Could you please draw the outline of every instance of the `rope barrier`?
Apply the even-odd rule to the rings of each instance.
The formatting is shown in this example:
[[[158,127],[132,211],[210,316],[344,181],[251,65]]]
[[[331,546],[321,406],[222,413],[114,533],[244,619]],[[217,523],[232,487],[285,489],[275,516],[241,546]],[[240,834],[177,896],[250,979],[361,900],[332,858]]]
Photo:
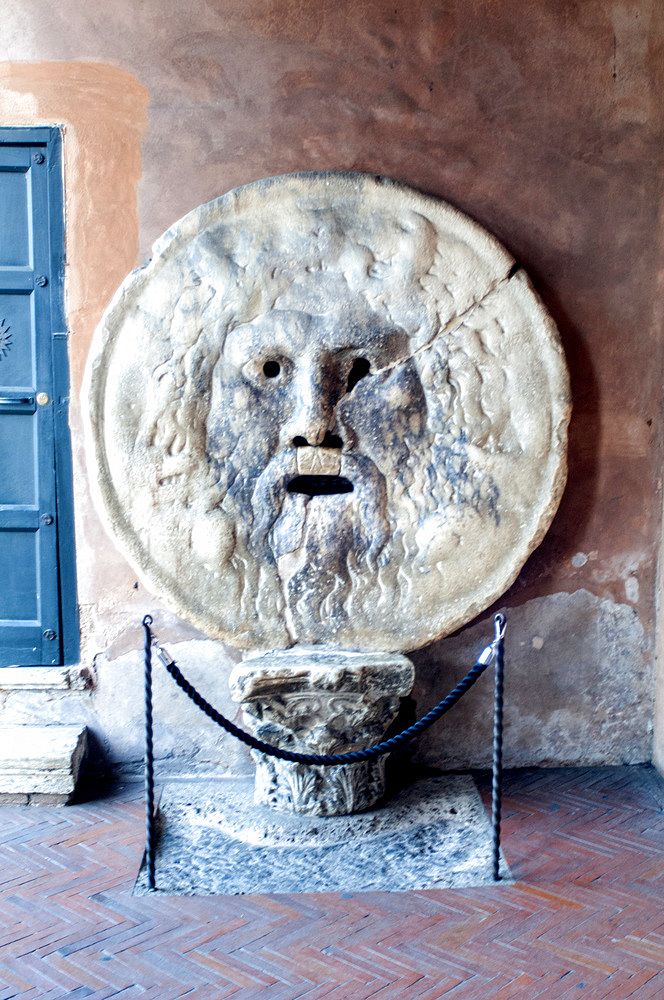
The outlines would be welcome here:
[[[157,644],[151,629],[153,621],[150,615],[144,616],[145,710],[146,862],[148,888],[151,893],[156,889],[155,878],[156,822],[154,800],[153,702],[152,695],[152,647],[154,643],[158,657],[176,683],[203,712],[231,735],[252,748],[280,759],[298,763],[330,766],[369,760],[383,755],[427,729],[453,706],[474,684],[492,662],[496,660],[494,695],[494,738],[492,792],[492,868],[494,880],[499,881],[501,803],[502,787],[503,661],[505,625],[505,616],[500,613],[494,616],[495,639],[481,653],[475,664],[458,685],[437,705],[418,721],[393,737],[366,749],[340,754],[308,754],[285,750],[257,739],[228,720],[203,698],[193,685],[186,679],[165,649]]]
[[[146,638],[145,646],[146,672],[151,669],[151,648],[154,643],[158,658],[179,687],[203,713],[232,736],[255,750],[279,759],[307,765],[332,766],[371,760],[391,752],[398,746],[412,739],[428,728],[453,707],[475,683],[501,651],[505,629],[505,616],[499,613],[494,618],[495,637],[491,644],[484,649],[473,666],[459,684],[440,702],[418,721],[389,739],[365,749],[337,754],[320,754],[291,751],[263,742],[237,726],[214,708],[184,676],[166,650],[157,643],[150,627],[152,620],[148,614],[143,620]]]

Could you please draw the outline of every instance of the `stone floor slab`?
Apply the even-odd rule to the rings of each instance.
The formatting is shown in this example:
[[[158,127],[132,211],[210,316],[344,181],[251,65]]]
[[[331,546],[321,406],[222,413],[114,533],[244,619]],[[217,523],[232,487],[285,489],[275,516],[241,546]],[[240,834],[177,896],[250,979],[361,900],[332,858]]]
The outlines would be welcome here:
[[[252,779],[222,779],[217,781],[167,782],[162,791],[159,816],[160,834],[156,859],[156,892],[175,895],[232,895],[254,893],[397,891],[492,884],[490,824],[473,779],[463,774],[424,778],[403,790],[381,807],[360,814],[338,817],[310,817],[278,813],[267,807],[254,805]],[[147,892],[147,876],[143,865],[134,891],[139,895]],[[510,880],[509,869],[501,858],[501,879]]]

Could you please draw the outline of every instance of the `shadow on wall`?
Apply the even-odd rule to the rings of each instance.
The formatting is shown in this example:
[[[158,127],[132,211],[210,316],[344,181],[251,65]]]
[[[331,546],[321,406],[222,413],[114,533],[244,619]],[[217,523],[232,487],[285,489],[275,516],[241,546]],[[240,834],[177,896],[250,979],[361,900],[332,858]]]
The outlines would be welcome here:
[[[535,274],[532,280],[559,328],[570,375],[572,402],[572,414],[569,427],[567,484],[557,513],[544,539],[523,567],[516,581],[503,597],[496,608],[527,600],[552,588],[551,578],[560,574],[570,555],[580,547],[587,526],[594,514],[595,498],[597,494],[600,464],[600,390],[590,351],[571,322],[556,293],[541,276]],[[568,589],[561,580],[556,589]],[[525,266],[530,271],[532,265],[529,261]]]

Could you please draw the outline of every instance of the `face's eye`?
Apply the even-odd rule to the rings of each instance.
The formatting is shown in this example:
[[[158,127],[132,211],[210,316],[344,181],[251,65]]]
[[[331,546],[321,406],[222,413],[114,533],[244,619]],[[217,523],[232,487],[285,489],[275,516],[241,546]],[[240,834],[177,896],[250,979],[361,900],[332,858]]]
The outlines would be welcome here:
[[[348,376],[346,392],[350,393],[357,383],[370,372],[370,362],[364,357],[357,357],[354,361]]]
[[[276,358],[260,354],[253,357],[242,366],[242,373],[247,380],[258,388],[273,385],[280,384],[284,376],[288,374],[290,367],[288,359],[282,357]]]

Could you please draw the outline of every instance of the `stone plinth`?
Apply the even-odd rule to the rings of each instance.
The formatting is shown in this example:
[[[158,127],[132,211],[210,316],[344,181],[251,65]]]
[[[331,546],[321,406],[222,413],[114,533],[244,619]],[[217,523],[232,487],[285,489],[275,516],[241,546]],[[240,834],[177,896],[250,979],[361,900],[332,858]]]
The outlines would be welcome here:
[[[79,726],[20,726],[0,728],[0,802],[28,803],[35,801],[63,804],[69,800],[74,791],[87,745],[87,728]]]
[[[323,821],[300,815],[279,813],[254,802],[250,780],[243,778],[166,782],[162,790],[159,808],[162,832],[156,849],[156,889],[159,894],[196,896],[262,893],[338,893],[411,891],[492,884],[492,833],[489,820],[471,776],[447,775],[419,779],[407,789],[400,790],[381,807],[353,816],[329,817]],[[139,896],[148,892],[146,866],[142,868],[134,891]],[[511,878],[510,870],[501,858],[501,885]]]
[[[414,679],[414,667],[404,655],[294,648],[290,650],[251,655],[232,670],[230,685],[233,698],[242,704],[246,723],[259,739],[289,750],[327,754],[342,753],[378,743],[398,714],[402,698],[410,694]],[[255,801],[283,811],[314,815],[341,815],[368,809],[385,795],[385,756],[374,761],[332,766],[312,766],[283,761],[256,752]]]

